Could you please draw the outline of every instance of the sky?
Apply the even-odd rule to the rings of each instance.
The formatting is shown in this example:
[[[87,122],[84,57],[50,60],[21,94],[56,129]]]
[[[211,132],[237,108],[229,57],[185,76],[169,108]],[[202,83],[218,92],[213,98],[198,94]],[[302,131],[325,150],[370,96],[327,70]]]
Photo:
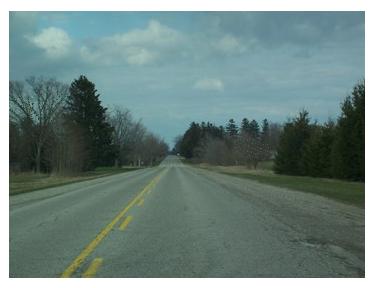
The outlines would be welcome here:
[[[239,124],[242,118],[261,120],[266,118],[273,122],[284,122],[302,109],[308,109],[312,120],[323,122],[330,118],[336,119],[340,112],[340,104],[357,82],[365,77],[365,12],[10,12],[10,80],[23,80],[30,76],[52,77],[69,84],[83,74],[94,83],[104,106],[111,108],[115,105],[123,106],[131,111],[135,119],[141,119],[148,129],[163,138],[173,148],[173,138],[184,133],[191,122],[209,121],[222,126],[232,117]]]

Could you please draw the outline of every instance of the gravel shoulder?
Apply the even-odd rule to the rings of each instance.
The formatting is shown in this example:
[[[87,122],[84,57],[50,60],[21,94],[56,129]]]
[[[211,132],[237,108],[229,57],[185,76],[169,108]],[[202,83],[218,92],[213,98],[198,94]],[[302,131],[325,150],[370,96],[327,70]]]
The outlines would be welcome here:
[[[364,276],[365,262],[365,209],[354,206],[345,204],[317,195],[261,184],[255,181],[235,177],[214,172],[208,170],[189,167],[190,172],[202,176],[211,181],[220,185],[225,188],[229,193],[233,193],[257,207],[263,207],[263,213],[264,217],[272,217],[287,226],[300,235],[295,241],[300,244],[319,249],[323,249],[345,262],[347,266],[358,271],[358,275]]]

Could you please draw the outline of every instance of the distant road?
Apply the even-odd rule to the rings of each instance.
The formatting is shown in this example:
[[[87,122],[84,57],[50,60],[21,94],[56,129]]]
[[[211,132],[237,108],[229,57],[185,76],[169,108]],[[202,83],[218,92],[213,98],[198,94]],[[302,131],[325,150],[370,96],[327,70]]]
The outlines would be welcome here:
[[[168,156],[160,166],[156,167],[14,196],[10,197],[10,277],[243,277],[363,277],[365,268],[364,223],[364,209],[345,205],[316,195],[263,185],[250,180],[237,178],[183,165],[176,156]]]

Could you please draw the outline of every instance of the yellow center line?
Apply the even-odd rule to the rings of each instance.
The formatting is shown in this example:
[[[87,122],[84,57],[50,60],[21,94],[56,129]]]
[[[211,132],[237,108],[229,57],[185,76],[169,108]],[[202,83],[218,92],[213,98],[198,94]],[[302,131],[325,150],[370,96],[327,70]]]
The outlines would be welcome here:
[[[155,184],[153,183],[150,188],[147,192],[148,195],[152,190],[154,188]],[[159,176],[156,180],[158,182],[160,178]]]
[[[141,198],[138,203],[137,205],[139,206],[143,206],[144,202],[144,198]]]
[[[133,218],[134,217],[130,215],[126,217],[124,221],[123,221],[119,227],[120,230],[124,231],[132,220]]]
[[[127,211],[135,205],[144,195],[148,191],[154,187],[161,178],[161,176],[165,174],[166,170],[165,170],[150,181],[139,194],[137,194],[125,208],[117,214],[117,216],[91,241],[73,261],[66,269],[62,274],[61,277],[65,278],[71,276],[80,266],[85,260],[99,244],[109,233],[121,218],[125,215]]]
[[[103,261],[103,259],[101,258],[95,258],[91,263],[87,270],[82,274],[82,277],[87,278],[94,277],[97,271],[101,265]]]

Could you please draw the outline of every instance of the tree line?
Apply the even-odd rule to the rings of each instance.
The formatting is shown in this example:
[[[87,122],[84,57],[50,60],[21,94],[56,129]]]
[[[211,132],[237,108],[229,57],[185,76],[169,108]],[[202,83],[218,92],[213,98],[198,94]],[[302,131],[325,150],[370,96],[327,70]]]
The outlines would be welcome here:
[[[281,126],[276,123],[271,123],[265,118],[260,125],[256,120],[249,121],[247,118],[243,118],[239,128],[234,119],[229,119],[225,127],[216,125],[209,122],[196,123],[192,122],[184,134],[175,139],[176,144],[174,150],[175,153],[179,153],[183,156],[196,162],[205,162],[216,165],[245,165],[256,168],[259,162],[271,159],[277,146],[279,135],[281,131]]]
[[[100,97],[94,83],[82,75],[69,85],[60,82],[52,78],[48,79],[42,78],[30,77],[23,81],[10,81],[9,86],[9,123],[10,149],[9,158],[11,171],[30,171],[52,173],[71,173],[92,170],[100,166],[114,166],[131,165],[136,166],[157,164],[168,152],[168,145],[158,136],[148,131],[140,120],[134,120],[129,110],[119,106],[115,107],[110,111],[101,104]]]
[[[288,121],[282,125],[277,123],[269,123],[265,118],[260,126],[256,120],[249,121],[247,117],[243,119],[239,128],[233,118],[229,120],[225,127],[215,125],[209,122],[197,123],[193,121],[182,136],[178,136],[175,140],[174,152],[178,153],[192,161],[209,163],[215,165],[246,165],[257,169],[258,162],[274,159],[274,172],[281,174],[334,178],[361,181],[365,180],[365,80],[359,82],[341,105],[341,114],[336,121],[330,119],[325,124],[312,123],[307,110],[302,110],[297,117]]]
[[[301,111],[298,116],[287,122],[284,126],[283,132],[280,136],[280,143],[277,152],[274,169],[276,173],[295,175],[302,175],[318,177],[330,177],[342,179],[361,181],[365,181],[365,84],[364,80],[354,86],[351,95],[347,96],[341,106],[341,113],[337,121],[329,120],[322,125],[316,123],[312,123],[306,110]]]

